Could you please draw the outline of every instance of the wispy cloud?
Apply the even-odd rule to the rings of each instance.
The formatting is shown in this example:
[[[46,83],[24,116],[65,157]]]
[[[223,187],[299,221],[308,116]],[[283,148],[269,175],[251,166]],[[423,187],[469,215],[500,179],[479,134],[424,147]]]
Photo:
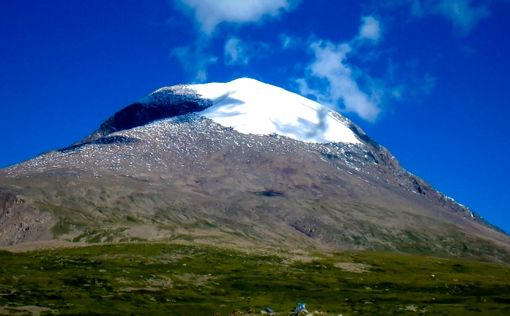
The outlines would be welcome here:
[[[429,15],[439,15],[451,22],[456,33],[460,35],[467,35],[476,27],[479,22],[490,15],[490,7],[489,9],[490,0],[403,0],[390,0],[386,1],[374,1],[374,7],[389,10],[393,10],[408,6],[411,18],[420,18]]]
[[[363,18],[362,16],[362,21],[359,32],[359,38],[364,39],[370,40],[374,42],[378,42],[381,36],[381,28],[379,20],[372,16],[364,16]]]
[[[228,39],[225,43],[224,48],[224,63],[229,66],[239,65],[244,66],[249,65],[252,60],[266,57],[268,53],[270,48],[270,44],[260,41],[246,41],[238,37],[234,36]]]
[[[356,81],[352,68],[347,62],[347,56],[352,50],[351,46],[347,43],[336,44],[326,41],[318,41],[311,43],[310,47],[314,55],[314,60],[309,66],[309,77],[305,80],[301,79],[298,83],[301,89],[301,93],[315,96],[319,102],[332,106],[338,107],[343,111],[356,113],[360,117],[369,121],[374,121],[380,113],[380,109],[367,93],[363,92]]]
[[[302,44],[302,39],[299,37],[292,36],[287,34],[280,34],[279,37],[281,49],[285,50],[288,49],[296,48],[300,48],[303,43]]]
[[[172,50],[171,55],[177,58],[183,67],[185,71],[191,75],[193,82],[203,82],[207,80],[207,67],[212,64],[216,63],[218,58],[212,55],[205,53],[203,45],[200,42],[193,45],[178,47]]]
[[[207,67],[216,63],[219,58],[209,53],[212,44],[217,40],[215,31],[220,24],[226,24],[239,26],[248,23],[261,23],[269,18],[276,18],[285,12],[294,9],[302,0],[173,0],[177,8],[191,15],[198,27],[196,37],[193,42],[186,46],[175,48],[171,55],[178,59],[186,72],[192,75],[192,81],[201,82],[207,80]],[[265,44],[258,42],[249,44],[238,37],[232,36],[225,42],[223,55],[226,65],[246,65],[250,62],[253,50],[261,54],[265,49]]]
[[[490,11],[486,3],[482,3],[477,5],[471,0],[443,0],[436,4],[436,5],[433,9],[440,14],[451,21],[456,29],[458,31],[462,34],[467,34],[483,19],[490,15]]]
[[[245,65],[249,63],[250,59],[247,46],[242,40],[236,37],[232,37],[225,42],[224,51],[224,57],[226,65]]]
[[[348,56],[359,49],[366,43],[379,41],[381,37],[380,28],[380,23],[375,17],[369,16],[361,19],[359,34],[352,41],[340,43],[334,43],[330,41],[318,40],[309,42],[309,48],[313,55],[313,61],[308,65],[306,77],[298,79],[297,83],[301,94],[315,97],[320,102],[345,112],[355,113],[361,118],[372,122],[376,120],[381,112],[381,104],[383,91],[381,82],[370,77],[368,73],[363,72],[349,63]],[[362,77],[366,84],[363,90],[359,83]]]
[[[248,23],[257,22],[266,17],[277,17],[283,12],[290,10],[296,2],[292,0],[176,0],[180,7],[192,13],[201,30],[204,34],[211,35],[219,24],[224,23]]]

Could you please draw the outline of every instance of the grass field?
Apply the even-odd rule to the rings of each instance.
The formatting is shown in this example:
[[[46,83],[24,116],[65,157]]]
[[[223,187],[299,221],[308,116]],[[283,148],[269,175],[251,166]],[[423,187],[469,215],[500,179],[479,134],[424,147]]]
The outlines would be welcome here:
[[[259,314],[262,309],[269,306],[280,315],[287,315],[297,302],[306,302],[308,311],[326,315],[510,315],[510,266],[470,261],[390,253],[358,252],[300,256],[281,253],[264,255],[204,246],[191,246],[164,244],[118,244],[16,253],[0,252],[0,315],[32,315],[238,315]]]

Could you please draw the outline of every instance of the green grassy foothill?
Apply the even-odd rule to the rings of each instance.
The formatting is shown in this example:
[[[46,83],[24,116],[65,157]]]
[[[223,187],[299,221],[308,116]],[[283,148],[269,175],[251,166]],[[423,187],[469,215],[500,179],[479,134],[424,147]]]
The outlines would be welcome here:
[[[297,302],[306,302],[308,312],[323,315],[510,315],[510,266],[466,260],[382,252],[345,252],[330,254],[297,255],[289,253],[264,253],[244,252],[208,246],[193,246],[147,243],[103,245],[15,253],[0,251],[0,315],[252,315],[259,315],[265,307],[270,307],[280,315],[288,315]]]

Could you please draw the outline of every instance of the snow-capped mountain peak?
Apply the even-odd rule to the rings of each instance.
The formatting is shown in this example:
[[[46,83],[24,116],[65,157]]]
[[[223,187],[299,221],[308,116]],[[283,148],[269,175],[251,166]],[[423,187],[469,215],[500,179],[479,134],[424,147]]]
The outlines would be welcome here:
[[[306,142],[321,143],[336,142],[356,144],[360,142],[353,131],[348,126],[348,121],[336,112],[316,102],[278,87],[249,78],[240,78],[226,83],[210,83],[179,86],[180,90],[196,93],[199,97],[211,101],[211,105],[198,114],[206,117],[221,125],[232,128],[241,133],[264,135],[276,134]],[[171,87],[159,89],[155,93],[163,93],[165,89],[176,90]]]
[[[99,128],[82,141],[0,171],[0,246],[49,239],[87,241],[131,240],[131,238],[164,241],[193,237],[231,245],[239,240],[244,245],[287,245],[293,248],[305,245],[330,249],[393,249],[397,250],[430,249],[431,253],[459,255],[458,248],[465,255],[509,261],[510,238],[485,222],[471,211],[440,193],[424,181],[403,169],[392,155],[347,119],[320,104],[274,86],[251,79],[242,78],[230,82],[164,87],[123,108],[103,122]],[[66,223],[64,232],[59,235],[55,233],[62,223]],[[289,137],[267,137],[274,133]]]

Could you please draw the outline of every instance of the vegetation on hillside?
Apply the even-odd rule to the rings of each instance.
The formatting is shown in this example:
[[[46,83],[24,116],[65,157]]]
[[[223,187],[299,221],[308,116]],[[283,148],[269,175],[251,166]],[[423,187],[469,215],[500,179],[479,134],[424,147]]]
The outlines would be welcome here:
[[[309,311],[326,315],[510,315],[510,266],[472,261],[390,253],[358,252],[307,255],[242,252],[207,246],[194,246],[140,243],[92,246],[77,248],[66,248],[19,253],[0,252],[0,314],[39,315],[216,315],[236,315],[259,314],[265,307],[270,307],[280,315],[287,315],[297,302],[305,302]]]

